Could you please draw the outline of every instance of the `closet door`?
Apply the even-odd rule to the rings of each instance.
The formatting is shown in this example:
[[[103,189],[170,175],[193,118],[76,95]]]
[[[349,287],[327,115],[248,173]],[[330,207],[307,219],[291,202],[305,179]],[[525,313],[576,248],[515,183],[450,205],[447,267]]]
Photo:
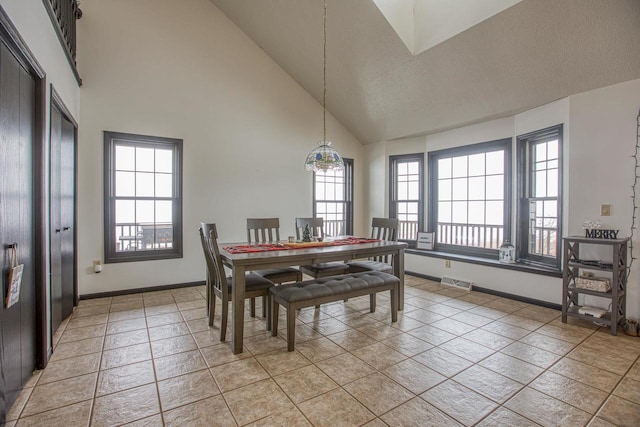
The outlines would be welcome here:
[[[35,82],[4,45],[0,44],[0,248],[3,252],[0,258],[0,269],[2,276],[0,311],[0,422],[4,421],[5,414],[23,385],[29,378],[34,370],[36,357],[35,350],[36,336],[35,313],[36,302],[35,293],[34,214],[33,159],[33,139],[35,103]],[[18,262],[24,265],[19,302],[8,308],[4,305],[8,288],[7,277],[10,267],[10,247],[17,243]]]

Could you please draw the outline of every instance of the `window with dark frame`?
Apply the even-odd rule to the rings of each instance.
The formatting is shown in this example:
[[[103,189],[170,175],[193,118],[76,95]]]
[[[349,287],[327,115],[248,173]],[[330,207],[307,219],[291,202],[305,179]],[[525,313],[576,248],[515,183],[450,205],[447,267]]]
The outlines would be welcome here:
[[[323,218],[325,235],[330,236],[349,235],[353,234],[353,159],[343,159],[346,167],[342,170],[329,170],[324,172],[320,171],[313,174],[313,216]]]
[[[562,157],[562,143],[563,125],[558,125],[546,129],[518,136],[518,193],[519,197],[518,212],[518,261],[527,263],[540,264],[560,268],[561,221]]]
[[[104,158],[105,188],[104,192],[105,244],[105,263],[152,260],[182,257],[182,140],[104,131]]]
[[[424,153],[390,156],[390,193],[389,214],[390,218],[398,218],[399,222],[398,239],[404,241],[416,242],[417,232],[424,230],[423,214],[424,198],[423,182],[424,172]]]
[[[441,251],[493,258],[497,258],[499,247],[506,240],[510,240],[511,138],[436,151],[429,153],[430,190],[429,205],[429,230],[435,233],[435,249]]]

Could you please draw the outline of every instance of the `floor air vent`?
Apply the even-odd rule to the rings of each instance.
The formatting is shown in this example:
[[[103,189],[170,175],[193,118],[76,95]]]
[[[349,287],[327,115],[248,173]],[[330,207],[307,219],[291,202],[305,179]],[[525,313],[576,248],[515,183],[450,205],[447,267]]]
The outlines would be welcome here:
[[[473,283],[444,276],[441,281],[441,284],[464,290],[470,291],[472,289]]]

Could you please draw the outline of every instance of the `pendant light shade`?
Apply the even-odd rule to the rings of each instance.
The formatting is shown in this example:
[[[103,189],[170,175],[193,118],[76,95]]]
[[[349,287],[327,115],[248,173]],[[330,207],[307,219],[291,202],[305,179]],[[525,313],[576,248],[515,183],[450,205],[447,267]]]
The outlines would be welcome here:
[[[323,109],[323,140],[319,142],[317,147],[308,155],[304,165],[307,171],[319,172],[318,171],[326,172],[328,170],[340,170],[344,169],[344,163],[341,157],[335,149],[331,147],[331,142],[327,140],[326,119],[326,43],[327,39],[326,22],[327,17],[326,8],[327,10],[326,0],[324,0],[323,31],[323,39],[324,43],[323,48],[323,99],[322,103]]]

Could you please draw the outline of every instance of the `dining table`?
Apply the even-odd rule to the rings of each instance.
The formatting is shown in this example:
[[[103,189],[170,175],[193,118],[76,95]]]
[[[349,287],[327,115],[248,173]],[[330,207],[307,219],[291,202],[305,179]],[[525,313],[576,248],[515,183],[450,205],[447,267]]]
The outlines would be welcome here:
[[[223,264],[232,269],[232,348],[235,355],[243,352],[245,291],[245,273],[249,271],[305,265],[386,256],[391,257],[394,275],[400,279],[398,310],[403,310],[404,304],[404,252],[408,245],[404,242],[359,238],[355,238],[351,236],[337,236],[314,245],[310,244],[305,245],[297,244],[288,245],[287,242],[264,245],[245,243],[218,243]]]

